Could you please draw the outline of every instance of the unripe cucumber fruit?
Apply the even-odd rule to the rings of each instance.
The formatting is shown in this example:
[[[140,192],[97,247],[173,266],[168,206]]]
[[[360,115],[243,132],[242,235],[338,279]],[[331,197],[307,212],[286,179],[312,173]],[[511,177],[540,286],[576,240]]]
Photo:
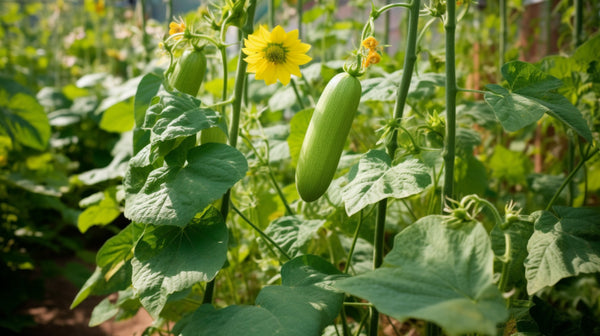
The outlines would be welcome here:
[[[205,75],[207,66],[207,60],[203,50],[192,49],[190,50],[185,50],[176,63],[174,69],[169,78],[169,85],[182,92],[196,97]]]
[[[214,126],[209,128],[201,130],[200,143],[200,144],[211,143],[223,143],[223,144],[227,143],[228,139],[226,134],[224,133],[222,129],[217,126]]]
[[[327,85],[317,103],[307,130],[299,155],[296,171],[296,185],[299,194],[304,201],[309,202],[316,200],[325,193],[333,178],[360,101],[361,93],[361,84],[357,78],[344,72],[333,77]]]

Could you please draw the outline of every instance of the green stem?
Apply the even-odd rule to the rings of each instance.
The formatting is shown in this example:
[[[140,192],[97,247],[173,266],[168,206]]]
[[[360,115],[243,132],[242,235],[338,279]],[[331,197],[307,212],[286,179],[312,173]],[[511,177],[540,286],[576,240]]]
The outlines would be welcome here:
[[[244,90],[246,75],[247,64],[244,60],[244,55],[242,48],[240,48],[239,52],[237,69],[236,74],[234,92],[234,101],[232,104],[232,115],[229,133],[229,145],[235,148],[237,144],[241,107]],[[251,0],[247,12],[247,17],[246,22],[241,31],[240,44],[252,32],[253,26],[254,16],[256,5],[256,0]]]
[[[574,167],[575,157],[575,151],[576,149],[574,135],[570,132],[568,132],[568,141],[567,160],[566,165],[567,163],[567,171],[572,171]],[[566,204],[569,206],[573,206],[574,197],[575,191],[575,183],[571,180],[567,187],[567,195]]]
[[[407,42],[402,76],[397,95],[393,118],[399,121],[403,116],[404,107],[405,107],[413,72],[417,57],[416,52],[416,47],[418,27],[419,14],[420,0],[414,0],[410,9],[409,13]],[[392,159],[394,159],[397,146],[397,138],[398,130],[394,130],[390,142],[387,146],[388,153]]]
[[[507,26],[507,5],[506,0],[499,0],[500,20],[500,30],[499,53],[499,65],[498,69],[501,69],[505,61],[507,34],[508,27]],[[501,76],[500,70],[498,73],[499,77]]]
[[[167,30],[168,32],[168,27],[170,23],[173,18],[173,0],[164,0],[165,4],[165,17],[167,24]]]
[[[502,260],[503,264],[501,272],[501,277],[498,286],[501,292],[503,293],[507,291],[507,287],[509,276],[509,269],[511,261],[511,247],[512,249],[511,241],[511,237],[509,233],[505,231],[504,235],[505,239],[505,252]]]
[[[558,198],[563,189],[568,185],[573,178],[577,172],[585,163],[588,160],[600,151],[600,148],[596,148],[595,150],[588,155],[582,158],[582,159],[569,174],[555,193],[545,209],[546,211],[550,211],[552,207]]]
[[[447,14],[445,24],[446,40],[446,126],[445,143],[443,153],[443,157],[445,169],[444,174],[444,181],[441,199],[443,208],[446,198],[454,199],[454,191],[454,174],[456,123],[456,97],[457,91],[455,61],[455,42],[456,20],[455,10],[456,4],[454,1],[447,1]]]
[[[148,39],[148,35],[146,31],[146,26],[147,22],[146,18],[147,12],[146,6],[147,2],[147,0],[140,0],[139,4],[141,7],[141,21],[142,41],[145,53],[145,57],[146,61],[148,61],[150,57],[150,53],[148,52],[149,44]]]
[[[302,22],[303,18],[303,0],[297,0],[297,8],[296,6],[297,12],[297,17],[298,33],[299,39],[302,39],[303,35]]]
[[[409,8],[407,9],[412,9],[415,2],[419,2],[421,0],[416,0],[418,1],[414,1],[411,3],[394,3],[386,5],[376,10],[371,16],[375,19],[377,19],[380,15],[389,10],[393,8],[400,7]],[[419,8],[417,8],[417,13],[419,10]]]
[[[291,257],[274,241],[267,235],[258,227],[254,224],[236,207],[232,204],[231,203],[231,208],[248,224],[264,239],[272,246],[276,248],[287,260],[291,260]]]
[[[213,300],[215,285],[215,279],[212,280],[206,283],[205,292],[202,302],[204,304],[211,304]]]
[[[289,204],[286,198],[275,177],[272,169],[269,162],[268,153],[267,155],[267,159],[263,158],[247,136],[242,133],[242,137],[246,142],[246,143],[254,153],[259,161],[263,166],[266,166],[269,174],[269,177],[280,198],[286,209],[286,214],[291,215],[295,215]],[[268,141],[265,136],[264,140],[267,148],[267,154],[270,150],[270,147]]]
[[[299,93],[295,80],[292,78],[290,81],[291,84],[297,101],[299,104],[302,110],[305,109],[305,106]]]
[[[457,92],[465,92],[476,93],[485,95],[490,93],[490,91],[481,90],[473,89],[469,89],[461,88],[457,87]]]
[[[275,0],[269,0],[268,5],[268,22],[269,26],[271,29],[275,27]]]
[[[356,228],[354,234],[352,243],[348,253],[347,260],[346,264],[343,271],[346,275],[348,273],[351,263],[354,251],[359,234],[361,226],[362,226],[363,211],[361,210],[359,214],[359,220]]]
[[[574,14],[574,24],[573,39],[574,49],[581,45],[583,41],[583,0],[574,0],[575,13]]]
[[[394,112],[394,119],[400,121],[402,118],[414,67],[417,57],[416,48],[419,14],[420,4],[420,0],[413,0],[409,8],[408,32],[403,73],[398,91]],[[373,264],[374,268],[380,267],[383,260],[383,252],[385,225],[387,205],[387,198],[378,202],[378,208],[375,231]],[[379,318],[379,312],[372,306],[371,311],[369,334],[371,336],[377,336],[378,332]],[[393,161],[397,147],[397,141],[398,129],[393,129],[391,140],[387,145],[387,151],[390,157]],[[381,8],[378,12],[380,14],[392,6],[392,4]]]
[[[242,48],[240,48],[240,54],[238,64],[238,70],[236,76],[236,83],[234,97],[232,116],[232,124],[229,133],[229,144],[235,148],[237,144],[239,121],[241,106],[241,94],[243,91],[246,74],[246,68],[247,64],[243,59],[243,55]],[[229,211],[231,188],[225,192],[222,198],[221,213],[224,222],[225,220],[226,222]],[[251,0],[250,3],[247,14],[246,31],[251,31],[253,23],[256,4],[256,0]],[[212,302],[212,298],[214,294],[215,280],[215,278],[207,284],[205,294],[203,300],[207,303]],[[228,81],[224,77],[225,82]]]

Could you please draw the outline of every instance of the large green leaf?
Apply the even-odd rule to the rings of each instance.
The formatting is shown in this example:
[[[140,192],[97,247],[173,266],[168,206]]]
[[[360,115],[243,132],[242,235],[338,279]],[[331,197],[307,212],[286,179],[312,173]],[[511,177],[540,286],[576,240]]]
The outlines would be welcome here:
[[[291,260],[282,267],[282,286],[269,286],[262,289],[256,300],[256,306],[230,306],[221,310],[215,310],[212,306],[206,305],[202,306],[197,310],[183,329],[181,335],[214,336],[238,335],[242,330],[244,335],[251,336],[279,335],[284,336],[316,336],[321,335],[322,330],[333,321],[341,309],[343,300],[343,293],[331,289],[328,284],[338,278],[344,276],[332,265],[317,256],[306,255]]]
[[[584,273],[600,272],[600,211],[593,209],[561,207],[555,207],[556,216],[550,212],[544,211],[533,214],[538,217],[534,225],[534,232],[527,245],[528,255],[525,264],[528,293],[532,295],[547,286],[552,286],[562,279]]]
[[[501,294],[493,282],[493,254],[488,234],[480,223],[463,223],[460,228],[448,227],[443,216],[429,216],[421,219],[397,235],[394,242],[394,247],[384,260],[385,267],[347,279],[339,280],[335,286],[353,295],[369,300],[383,313],[398,319],[417,318],[433,322],[439,325],[450,335],[455,335],[471,333],[496,335],[496,324],[504,321],[508,316]]]
[[[209,143],[189,150],[187,157],[187,165],[182,168],[178,166],[164,166],[150,171],[147,151],[142,150],[133,158],[125,180],[127,195],[125,211],[125,216],[135,222],[184,226],[199,212],[222,195],[239,180],[244,177],[248,168],[246,160],[239,151],[225,144]]]
[[[135,123],[137,127],[141,127],[144,123],[145,113],[153,98],[158,92],[162,84],[162,78],[156,74],[152,73],[147,73],[141,80],[138,86],[134,99],[134,113]]]
[[[425,189],[431,182],[431,178],[428,172],[429,170],[425,165],[413,159],[401,163],[395,166],[391,167],[391,160],[385,152],[380,150],[369,150],[360,160],[357,166],[357,171],[355,175],[349,177],[350,182],[342,189],[342,198],[345,202],[346,212],[351,216],[367,206],[389,197],[400,198],[404,198],[418,193]]]
[[[145,309],[154,317],[158,316],[171,294],[190,288],[195,284],[212,280],[226,261],[228,236],[227,228],[219,212],[214,208],[209,208],[201,218],[196,218],[188,225],[183,228],[171,226],[159,226],[147,225],[145,232],[136,245],[132,262],[133,269],[132,276],[132,283]]]
[[[149,108],[146,113],[144,124],[144,128],[151,128],[155,136],[152,141],[162,142],[182,137],[193,135],[204,129],[219,125],[219,115],[212,109],[200,107],[201,101],[189,95],[179,92],[168,92],[164,91],[159,94],[160,101]]]
[[[310,242],[314,239],[317,232],[325,223],[325,220],[308,220],[295,216],[284,216],[286,217],[281,217],[270,223],[265,232],[269,237],[275,241],[278,245],[284,249],[289,256],[294,257],[299,254],[306,253],[306,248]]]
[[[592,136],[588,125],[578,109],[569,102],[567,98],[555,92],[563,84],[560,80],[540,70],[532,64],[519,61],[505,63],[502,68],[502,73],[508,84],[507,88],[493,84],[487,85],[486,88],[492,92],[485,93],[485,100],[492,108],[503,127],[508,131],[516,131],[540,119],[545,112],[560,120],[568,126],[572,128],[589,142],[593,141]]]
[[[8,91],[0,90],[0,135],[8,135],[14,143],[39,150],[43,150],[47,147],[51,131],[48,118],[43,108],[37,101],[35,97],[22,92],[18,92],[13,95],[9,95]]]

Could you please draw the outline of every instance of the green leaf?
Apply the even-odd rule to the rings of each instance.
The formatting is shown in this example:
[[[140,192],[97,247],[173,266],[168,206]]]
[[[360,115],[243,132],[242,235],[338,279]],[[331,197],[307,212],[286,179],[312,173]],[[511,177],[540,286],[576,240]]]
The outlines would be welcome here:
[[[508,317],[503,298],[493,282],[493,254],[487,233],[481,224],[473,222],[465,223],[459,228],[451,228],[445,223],[443,216],[429,216],[421,219],[398,234],[394,241],[394,246],[383,262],[385,266],[374,271],[336,282],[335,286],[353,295],[369,300],[383,313],[391,316],[401,321],[410,318],[422,319],[436,323],[449,335],[476,333],[496,335],[496,324],[505,321]]]
[[[133,250],[136,243],[143,233],[145,225],[137,223],[131,223],[117,234],[106,241],[98,251],[96,255],[96,260],[97,266],[105,270],[106,275],[105,277],[109,279],[116,272],[128,261],[133,257]]]
[[[426,166],[415,159],[408,160],[392,167],[390,158],[384,151],[378,150],[369,150],[360,160],[357,166],[357,173],[353,176],[349,176],[349,183],[342,189],[342,198],[345,202],[346,212],[351,216],[370,204],[373,204],[387,197],[404,198],[418,193],[425,189],[431,182],[431,178],[428,172],[429,170]]]
[[[134,257],[132,261],[133,270],[132,277],[132,282],[143,306],[153,317],[157,317],[161,311],[170,295],[191,287],[196,283],[209,281],[213,279],[226,261],[228,236],[227,228],[219,212],[214,208],[209,208],[201,218],[196,218],[188,225],[182,228],[171,226],[155,226],[149,225],[135,247]]]
[[[561,279],[584,273],[600,272],[600,226],[600,212],[596,209],[555,207],[556,216],[550,212],[544,211],[536,213],[538,217],[534,225],[534,232],[527,245],[528,255],[525,264],[528,294],[532,295],[547,286],[553,286]]]
[[[215,310],[212,306],[206,305],[201,306],[194,314],[183,329],[181,335],[199,335],[221,336],[236,335],[242,330],[244,335],[251,336],[277,335],[284,336],[319,336],[324,328],[331,323],[339,313],[342,306],[344,294],[333,290],[328,286],[332,281],[344,275],[332,265],[318,256],[306,255],[291,260],[282,266],[282,286],[268,286],[262,289],[256,300],[256,306],[230,306],[221,310]]]
[[[33,96],[19,92],[9,97],[9,92],[0,89],[0,135],[8,135],[14,143],[33,148],[39,150],[43,150],[47,147],[51,132],[50,126],[47,115],[42,107]]]
[[[109,280],[105,279],[106,272],[99,267],[96,267],[95,271],[88,279],[77,294],[70,307],[72,309],[76,307],[88,297],[91,295],[107,295],[120,290],[124,290],[131,285],[132,266],[130,262],[126,262]]]
[[[221,196],[239,180],[244,177],[248,168],[246,160],[239,151],[225,144],[210,143],[191,149],[188,153],[187,164],[184,168],[165,166],[149,171],[146,151],[142,150],[133,158],[125,180],[127,195],[125,211],[125,216],[133,221],[144,223],[184,226],[199,212]],[[135,168],[137,164],[145,167]],[[141,162],[137,162],[138,155]]]
[[[133,128],[134,124],[133,105],[131,100],[125,101],[114,104],[103,112],[101,121],[100,122],[100,128],[106,131],[110,132],[114,132],[121,133],[129,131]]]
[[[294,257],[299,254],[306,253],[306,248],[315,237],[318,230],[325,224],[326,220],[308,220],[293,216],[284,216],[286,217],[281,217],[270,223],[270,224],[265,231],[265,234],[275,241],[289,256]]]
[[[137,127],[141,127],[144,123],[145,113],[153,98],[158,92],[162,84],[162,78],[157,75],[153,73],[147,73],[141,80],[137,88],[134,100],[134,111],[135,123]]]
[[[107,297],[100,302],[93,310],[90,319],[88,326],[92,327],[97,326],[106,321],[116,316],[119,311],[119,307],[115,304],[111,303],[110,298]]]
[[[243,331],[244,336],[255,336],[276,335],[287,336],[282,331],[282,327],[275,316],[265,308],[254,306],[246,306],[232,305],[220,310],[216,310],[212,305],[202,305],[192,316],[191,321],[185,326],[180,334],[182,336],[225,336],[236,335]]]
[[[116,188],[114,187],[104,192],[104,196],[99,204],[93,205],[84,210],[79,216],[77,225],[79,230],[84,234],[91,226],[98,225],[103,226],[109,224],[117,218],[121,213],[121,209],[119,204],[116,199]]]
[[[162,142],[182,137],[193,135],[204,129],[219,125],[219,116],[216,111],[208,108],[200,108],[201,101],[189,95],[179,92],[160,92],[160,102],[150,107],[146,114],[145,127],[152,125],[152,131],[156,136],[152,141]]]
[[[290,133],[287,139],[287,141],[289,148],[289,152],[292,159],[292,166],[296,167],[298,159],[302,144],[304,140],[307,129],[314,111],[314,107],[297,112],[292,118],[290,122]]]
[[[569,102],[567,98],[555,92],[563,84],[560,80],[540,70],[531,64],[519,61],[513,61],[503,65],[502,73],[508,84],[508,89],[494,84],[485,86],[492,92],[485,93],[485,100],[492,108],[503,127],[508,131],[516,131],[540,119],[545,112],[560,120],[568,126],[572,128],[589,142],[593,141],[592,136],[588,125],[578,109]]]

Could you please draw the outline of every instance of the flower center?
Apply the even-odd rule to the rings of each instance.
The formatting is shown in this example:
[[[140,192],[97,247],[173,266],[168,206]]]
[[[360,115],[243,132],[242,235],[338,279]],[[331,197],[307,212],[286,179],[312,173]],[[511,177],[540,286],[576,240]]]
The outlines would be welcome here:
[[[282,44],[269,44],[265,50],[264,49],[265,57],[269,62],[271,62],[277,64],[281,64],[285,63],[285,60],[286,50],[284,49]]]

